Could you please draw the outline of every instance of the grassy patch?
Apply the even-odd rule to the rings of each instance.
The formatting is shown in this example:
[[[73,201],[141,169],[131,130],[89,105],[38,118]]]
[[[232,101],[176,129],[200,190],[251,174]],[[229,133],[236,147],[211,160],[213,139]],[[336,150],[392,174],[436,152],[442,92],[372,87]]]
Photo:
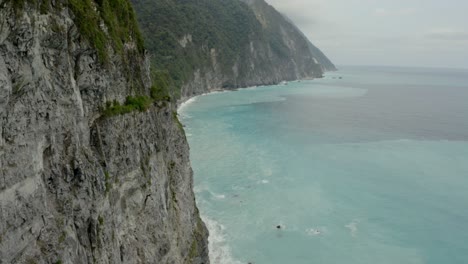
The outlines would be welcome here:
[[[105,176],[105,193],[108,194],[112,187],[112,183],[111,182],[109,173],[106,171],[104,172]]]
[[[41,2],[40,0],[39,6],[41,14],[47,14],[50,10],[51,5],[50,4],[50,0],[42,0]]]
[[[75,22],[82,36],[89,41],[92,46],[97,50],[99,58],[103,63],[107,63],[109,59],[108,49],[109,45],[113,47],[116,52],[123,54],[123,51],[125,43],[134,42],[139,52],[142,53],[144,49],[144,42],[136,21],[134,12],[132,7],[128,0],[68,0],[68,6],[75,15]],[[102,20],[107,27],[107,35],[100,26]]]
[[[137,111],[143,112],[149,109],[153,102],[152,98],[145,96],[135,96],[137,97],[128,96],[124,104],[122,104],[117,101],[107,102],[106,107],[104,111],[104,115],[108,117],[117,115],[121,115]]]
[[[173,117],[174,123],[175,121],[178,126],[180,130],[184,131],[183,125],[178,118],[178,115],[176,111],[173,112]]]
[[[30,257],[26,260],[26,263],[29,264],[37,264],[36,260],[34,258]]]
[[[156,101],[167,101],[167,102],[171,101],[171,97],[169,91],[171,85],[171,78],[168,72],[166,71],[155,71],[153,72],[152,73],[152,82],[153,82],[150,90],[151,96],[152,99]]]
[[[179,204],[178,203],[177,197],[175,191],[172,190],[172,187],[171,189],[172,196],[172,200],[175,206],[175,204]]]
[[[27,84],[23,78],[21,77],[22,78],[18,78],[13,84],[12,90],[12,94],[16,96],[20,96],[24,93],[24,89],[23,89],[26,85]]]
[[[66,232],[64,231],[63,230],[59,238],[58,239],[59,244],[61,244],[65,241],[66,237]]]
[[[143,53],[144,49],[144,41],[138,26],[134,11],[130,1],[126,0],[69,0],[63,2],[67,3],[68,8],[74,13],[74,21],[82,37],[87,40],[96,51],[101,62],[107,63],[109,59],[108,49],[113,48],[116,52],[123,55],[124,47],[126,43],[135,43],[137,49],[139,53]],[[42,14],[50,13],[52,8],[56,8],[62,6],[62,1],[55,1],[55,7],[52,7],[51,0],[10,0],[13,8],[17,17],[22,14],[26,4],[35,6]],[[103,22],[107,28],[106,33],[101,26]]]
[[[152,81],[152,85],[150,89],[150,96],[141,95],[139,96],[128,96],[123,104],[117,101],[107,102],[104,111],[104,116],[108,117],[118,115],[122,115],[137,111],[143,112],[148,110],[154,102],[171,102],[172,98],[170,95],[170,90],[174,85],[170,76],[167,71],[155,71],[151,73]],[[181,127],[182,127],[179,121],[177,121]]]
[[[91,0],[69,0],[69,8],[71,9],[75,16],[74,20],[82,36],[89,41],[92,46],[97,50],[98,55],[102,62],[108,62],[107,42],[107,38],[104,32],[99,28],[100,20],[100,15],[95,11],[93,3]]]
[[[16,16],[19,16],[21,13],[23,9],[25,4],[25,0],[11,0],[15,13]]]
[[[191,245],[189,256],[190,260],[191,260],[196,257],[198,253],[198,249],[197,240],[195,239],[193,239],[193,241]]]
[[[189,255],[189,259],[191,260],[199,255],[199,247],[197,241],[197,239],[204,237],[204,229],[202,221],[199,217],[198,219],[196,227],[196,228],[194,231],[193,237],[193,241],[191,247]]]

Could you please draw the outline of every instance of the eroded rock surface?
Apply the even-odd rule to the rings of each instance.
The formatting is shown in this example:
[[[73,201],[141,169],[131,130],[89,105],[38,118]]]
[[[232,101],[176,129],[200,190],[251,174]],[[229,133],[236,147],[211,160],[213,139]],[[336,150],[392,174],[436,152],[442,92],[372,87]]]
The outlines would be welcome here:
[[[52,1],[51,11],[44,13],[28,3],[21,12],[15,11],[10,1],[0,1],[0,245],[0,263],[209,263],[207,248],[207,231],[198,214],[192,189],[192,172],[190,167],[188,146],[183,130],[174,116],[175,104],[155,104],[147,111],[109,117],[104,116],[102,110],[108,100],[123,102],[128,95],[147,93],[150,85],[149,64],[145,55],[137,51],[134,44],[125,45],[123,55],[114,53],[109,47],[110,60],[105,67],[100,61],[95,51],[79,32],[71,11],[65,7],[56,7],[60,1]]]

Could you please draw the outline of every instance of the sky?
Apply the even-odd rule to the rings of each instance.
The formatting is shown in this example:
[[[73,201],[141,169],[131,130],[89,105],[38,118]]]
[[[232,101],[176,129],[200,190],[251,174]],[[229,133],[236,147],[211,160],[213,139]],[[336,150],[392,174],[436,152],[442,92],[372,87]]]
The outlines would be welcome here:
[[[290,18],[309,38],[316,45],[337,65],[376,65],[430,67],[468,68],[468,0],[463,0],[265,0],[278,10]]]

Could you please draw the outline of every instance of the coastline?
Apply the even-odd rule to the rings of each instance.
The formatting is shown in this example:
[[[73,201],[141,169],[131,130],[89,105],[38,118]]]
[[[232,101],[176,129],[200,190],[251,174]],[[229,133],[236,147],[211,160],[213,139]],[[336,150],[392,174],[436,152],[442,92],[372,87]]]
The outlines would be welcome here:
[[[208,237],[210,250],[209,251],[210,260],[215,264],[240,264],[243,263],[232,256],[231,248],[227,245],[226,236],[223,230],[225,229],[224,225],[207,216],[201,212],[200,216],[210,232]],[[253,89],[269,86],[286,86],[291,82],[298,82],[319,79],[325,78],[325,74],[320,77],[309,77],[291,80],[283,80],[273,84],[262,84],[231,89],[214,89],[200,94],[187,97],[183,97],[177,101],[177,114],[181,116],[181,121],[186,118],[190,118],[190,115],[185,113],[186,108],[197,101],[199,97],[220,93],[235,92],[240,90]],[[195,198],[196,202],[199,199],[196,191],[194,188]],[[186,130],[185,123],[184,125],[184,130]]]
[[[282,83],[287,82],[285,83],[291,82],[302,81],[320,79],[324,78],[323,74],[322,77],[305,77],[300,79],[288,80],[284,80],[271,84],[258,84],[250,86],[234,88],[235,89],[226,89],[218,88],[207,91],[207,92],[196,95],[190,96],[184,96],[177,100],[177,112],[178,112],[185,107],[186,107],[186,103],[190,103],[194,101],[191,101],[191,100],[200,96],[203,96],[211,94],[227,92],[235,92],[239,90],[246,89],[256,88],[264,86],[271,86],[282,85]],[[329,72],[336,72],[337,70],[335,71],[326,71]]]
[[[349,98],[349,87],[359,87],[375,74],[371,67],[367,72],[356,73],[350,69],[344,69],[338,74],[345,76],[346,84],[338,79],[333,79],[334,73],[325,74],[326,81],[317,80],[317,85],[300,90],[312,96],[290,96],[290,103],[278,104],[271,102],[245,107],[239,101],[252,101],[268,93],[254,86],[252,91],[201,97],[195,96],[186,101],[179,110],[189,135],[196,183],[194,190],[201,217],[209,230],[209,254],[212,264],[251,263],[287,263],[286,258],[293,259],[299,255],[305,257],[291,263],[306,263],[315,257],[325,263],[342,263],[345,257],[358,264],[361,254],[369,254],[369,263],[378,262],[382,255],[397,262],[420,257],[433,258],[431,251],[442,256],[445,252],[424,243],[425,238],[431,239],[432,235],[420,232],[418,214],[427,214],[456,226],[463,222],[443,214],[447,204],[452,204],[454,209],[463,208],[457,197],[465,197],[459,175],[468,168],[450,157],[464,157],[468,154],[462,142],[440,141],[452,133],[456,136],[467,127],[461,116],[451,116],[452,107],[446,105],[446,115],[433,118],[422,111],[434,98],[430,94],[437,95],[438,102],[450,102],[466,109],[457,78],[449,74],[447,80],[428,90],[425,85],[433,81],[432,71],[427,72],[427,78],[404,78],[407,73],[396,76],[411,83],[416,79],[420,85],[409,89],[407,82],[396,85],[390,76],[394,76],[391,70],[380,76],[370,97],[365,94],[358,96],[367,99]],[[456,229],[444,228],[448,235],[440,240],[443,245],[462,245],[463,233]],[[399,197],[411,197],[412,202],[402,214],[387,220],[393,211],[384,205],[400,208]],[[401,107],[386,103],[388,94],[399,96],[406,90],[415,97],[402,101]],[[445,184],[444,177],[452,177],[460,186],[450,185],[456,195],[451,197],[439,186]],[[427,139],[427,129],[442,129],[438,124],[451,124],[454,129],[440,130],[439,138]],[[309,81],[297,85],[291,82],[288,86],[271,87],[274,92],[285,93],[302,85],[309,86]],[[437,197],[445,197],[443,201],[431,201],[430,205],[418,197],[425,197],[435,189]],[[330,99],[326,94],[316,93],[315,88],[327,91],[335,84],[336,96]],[[419,246],[421,256],[407,250],[406,240]],[[413,193],[414,185],[432,183],[428,189],[418,189],[419,193]],[[454,94],[446,100],[439,97],[441,89]],[[443,178],[438,177],[439,168],[443,165],[449,168]],[[439,230],[437,222],[423,222],[432,230]],[[418,127],[404,126],[409,117],[416,122]],[[369,192],[379,204],[369,202]],[[283,126],[282,118],[293,117]],[[454,255],[463,256],[467,254],[454,250]],[[380,185],[381,181],[391,184],[390,188]],[[285,228],[276,232],[276,223]],[[370,252],[376,245],[379,249],[376,253]],[[203,95],[231,90],[207,92]],[[378,115],[379,111],[393,115]],[[354,247],[355,251],[347,251],[347,247]],[[418,95],[429,95],[422,100]],[[283,247],[287,241],[292,247]],[[404,219],[417,219],[410,222]]]
[[[197,100],[198,97],[204,96],[212,94],[228,92],[233,92],[237,90],[213,90],[211,91],[197,95],[191,96],[193,97],[187,97],[182,99],[177,102],[177,114],[189,105]]]

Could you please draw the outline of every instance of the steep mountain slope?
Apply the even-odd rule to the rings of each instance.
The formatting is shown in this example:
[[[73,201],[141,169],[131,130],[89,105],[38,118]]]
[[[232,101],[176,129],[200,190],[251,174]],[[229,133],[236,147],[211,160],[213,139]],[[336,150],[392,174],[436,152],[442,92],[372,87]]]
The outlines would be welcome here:
[[[307,39],[309,49],[314,58],[316,59],[321,66],[323,71],[336,71],[337,69],[336,67],[326,55],[309,40]],[[305,38],[307,38],[301,30],[293,23],[293,21],[288,18],[289,17],[283,15],[284,19],[286,20],[293,25],[300,34]]]
[[[323,68],[310,52],[308,40],[290,23],[284,19],[282,15],[262,0],[244,2],[237,0],[132,0],[150,52],[154,66],[161,71],[167,70],[180,89],[172,94],[176,97],[188,97],[215,89],[244,87],[253,85],[272,84],[285,80],[318,77],[322,76]]]
[[[328,71],[336,71],[337,69],[336,67],[326,55],[318,48],[309,41],[308,42],[309,50],[314,57],[321,66],[323,71],[325,72]]]
[[[150,77],[149,66],[131,6],[127,0],[54,0],[0,0],[0,263],[209,263],[207,251],[207,232],[198,214],[192,189],[192,174],[188,156],[189,150],[183,130],[177,119],[175,105],[160,95]]]

